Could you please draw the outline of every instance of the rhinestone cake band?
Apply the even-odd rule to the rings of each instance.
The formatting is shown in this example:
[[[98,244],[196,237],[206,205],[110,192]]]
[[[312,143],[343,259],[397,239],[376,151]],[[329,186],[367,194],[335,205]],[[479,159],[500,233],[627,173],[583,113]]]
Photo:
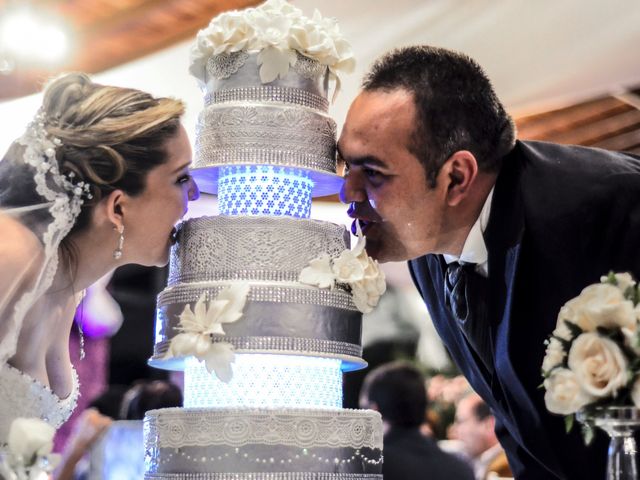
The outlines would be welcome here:
[[[328,112],[328,100],[322,97],[301,89],[282,87],[270,85],[261,86],[243,87],[211,92],[205,95],[205,106],[216,104],[242,102],[252,103],[261,102],[294,104],[324,112]]]

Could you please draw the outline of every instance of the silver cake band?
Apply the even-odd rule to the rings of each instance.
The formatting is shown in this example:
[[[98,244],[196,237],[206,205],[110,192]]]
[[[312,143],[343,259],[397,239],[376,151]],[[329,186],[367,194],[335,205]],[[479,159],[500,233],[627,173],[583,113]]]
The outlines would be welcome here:
[[[265,86],[257,86],[243,87],[211,92],[205,95],[205,106],[231,102],[263,102],[284,103],[293,104],[326,112],[328,112],[328,100],[322,97],[301,89],[267,85]]]
[[[337,473],[315,472],[278,472],[268,473],[263,473],[145,473],[145,480],[383,480],[382,474],[359,474]]]

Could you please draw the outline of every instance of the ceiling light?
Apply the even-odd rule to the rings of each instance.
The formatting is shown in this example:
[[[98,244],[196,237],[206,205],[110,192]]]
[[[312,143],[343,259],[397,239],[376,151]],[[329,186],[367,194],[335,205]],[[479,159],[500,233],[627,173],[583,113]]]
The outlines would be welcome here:
[[[53,16],[24,7],[3,12],[0,24],[0,52],[5,57],[12,57],[17,62],[54,64],[64,60],[69,52],[69,34],[63,23]]]

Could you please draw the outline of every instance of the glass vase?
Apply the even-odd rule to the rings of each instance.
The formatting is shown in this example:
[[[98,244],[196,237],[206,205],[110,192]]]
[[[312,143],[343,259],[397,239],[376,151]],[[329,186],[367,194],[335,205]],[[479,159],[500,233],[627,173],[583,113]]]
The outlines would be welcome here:
[[[584,423],[590,423],[603,430],[609,435],[610,439],[608,451],[606,480],[631,480],[640,478],[638,466],[636,441],[633,435],[640,426],[640,409],[630,406],[610,406],[608,407],[599,407],[587,413],[583,411],[578,412],[577,419]]]

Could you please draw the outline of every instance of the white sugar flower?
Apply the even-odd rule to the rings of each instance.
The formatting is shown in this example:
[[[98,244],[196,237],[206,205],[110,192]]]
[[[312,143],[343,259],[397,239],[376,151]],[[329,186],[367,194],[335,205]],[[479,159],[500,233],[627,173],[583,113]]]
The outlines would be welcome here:
[[[300,9],[283,0],[269,0],[258,7],[238,11],[226,12],[214,18],[207,27],[198,33],[196,42],[191,49],[189,71],[201,81],[205,82],[205,67],[210,58],[220,54],[240,51],[257,52],[260,77],[263,83],[268,83],[278,78],[284,78],[297,60],[296,51],[328,67],[330,75],[336,82],[334,98],[340,88],[340,73],[351,73],[354,69],[355,61],[350,45],[343,37],[335,20],[323,17],[316,10],[311,18],[305,17]]]
[[[279,77],[284,78],[288,73],[290,65],[294,65],[297,59],[294,51],[287,49],[281,49],[275,46],[269,46],[261,50],[257,57],[257,61],[260,68],[259,72],[262,83],[268,83],[273,81]]]
[[[306,267],[300,272],[299,281],[302,283],[314,285],[320,288],[333,288],[335,283],[335,277],[331,265],[331,260],[328,254],[325,253],[318,258],[311,261],[308,267]]]
[[[357,309],[364,313],[369,313],[377,304],[381,295],[386,291],[385,277],[377,262],[367,255],[365,250],[366,240],[358,226],[358,240],[353,250],[345,250],[337,257],[332,259],[326,254],[310,262],[309,266],[304,268],[299,277],[299,282],[324,288],[333,288],[336,283],[347,284],[351,292],[353,301]]]
[[[364,277],[364,267],[355,252],[350,250],[344,250],[337,258],[333,259],[333,264],[332,269],[334,273],[335,277],[338,282],[350,284],[362,280]]]
[[[216,298],[207,303],[204,293],[196,303],[193,312],[190,305],[186,305],[180,317],[179,328],[181,332],[172,339],[167,354],[166,358],[191,355],[204,362],[209,373],[214,372],[219,379],[225,382],[229,381],[232,375],[231,364],[235,358],[232,345],[227,342],[212,342],[214,335],[226,335],[222,324],[236,322],[242,315],[249,289],[249,285],[245,283],[239,283],[220,291]]]

